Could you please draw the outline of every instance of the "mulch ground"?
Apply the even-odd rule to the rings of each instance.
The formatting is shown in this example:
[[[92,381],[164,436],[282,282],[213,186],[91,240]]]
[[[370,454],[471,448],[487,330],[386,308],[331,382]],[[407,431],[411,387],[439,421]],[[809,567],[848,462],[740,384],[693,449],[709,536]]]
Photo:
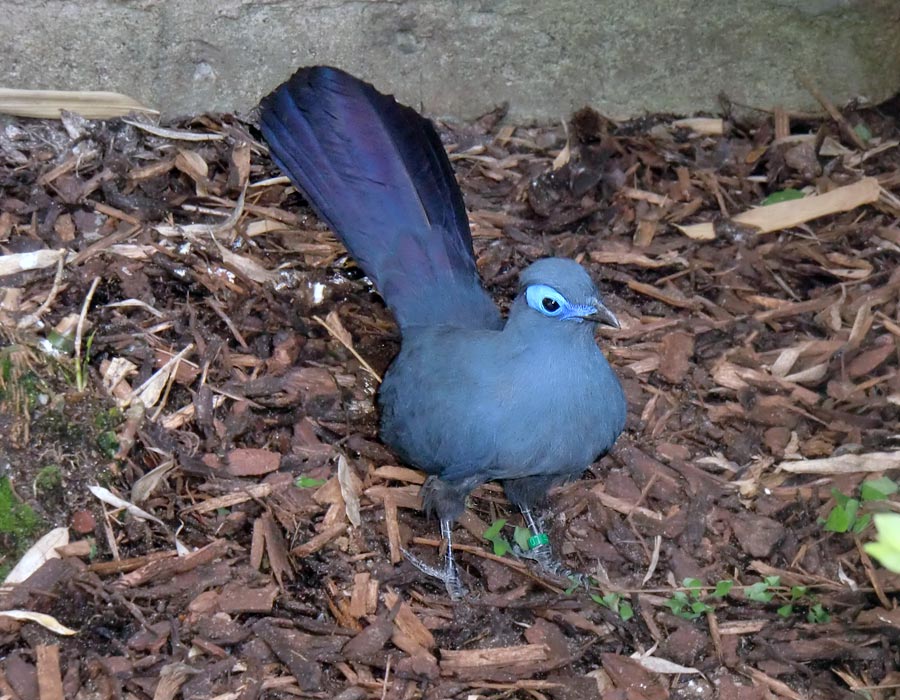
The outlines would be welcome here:
[[[67,637],[38,624],[0,615],[0,697],[13,699],[500,698],[891,698],[900,686],[900,581],[865,556],[869,512],[900,508],[898,500],[865,501],[841,528],[831,515],[867,481],[900,474],[900,102],[827,120],[779,112],[678,126],[667,116],[616,124],[586,108],[563,127],[533,128],[505,124],[499,111],[463,127],[441,127],[469,206],[480,270],[495,299],[507,306],[520,268],[547,254],[575,257],[589,268],[624,327],[597,338],[623,381],[629,401],[628,427],[613,452],[577,481],[554,492],[547,522],[553,543],[571,568],[593,574],[595,586],[571,591],[503,551],[520,519],[494,484],[477,489],[457,530],[467,599],[457,602],[401,558],[403,545],[436,562],[440,544],[437,527],[417,510],[421,474],[401,464],[378,442],[373,393],[400,340],[392,319],[370,286],[269,160],[251,119],[207,115],[160,130],[132,120],[3,121],[0,139],[0,354],[0,466],[17,499],[40,517],[40,532],[67,526],[69,542],[22,583],[0,591],[0,609],[43,612],[78,633]],[[767,199],[828,193],[873,177],[876,197],[847,211],[766,233],[731,219]],[[0,532],[8,567],[25,545]],[[483,533],[503,518],[509,523],[491,543]],[[677,227],[711,221],[705,234]]]

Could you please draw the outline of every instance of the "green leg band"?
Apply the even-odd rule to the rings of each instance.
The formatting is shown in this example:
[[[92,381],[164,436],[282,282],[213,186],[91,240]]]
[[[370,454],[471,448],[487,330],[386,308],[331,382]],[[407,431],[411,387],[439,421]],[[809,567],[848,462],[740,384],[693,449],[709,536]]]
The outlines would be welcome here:
[[[533,549],[541,545],[549,544],[549,537],[544,533],[539,533],[532,536],[528,539],[528,543],[529,549]]]

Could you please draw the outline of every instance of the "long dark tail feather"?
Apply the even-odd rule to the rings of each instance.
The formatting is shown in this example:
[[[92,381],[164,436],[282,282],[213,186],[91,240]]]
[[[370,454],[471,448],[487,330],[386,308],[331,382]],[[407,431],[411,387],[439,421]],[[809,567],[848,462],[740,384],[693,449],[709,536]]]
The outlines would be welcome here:
[[[479,282],[465,207],[449,159],[431,122],[368,84],[334,67],[303,68],[261,101],[261,129],[276,163],[306,198],[318,215],[329,225],[377,287],[401,326],[441,325],[496,328],[500,323],[498,311]]]

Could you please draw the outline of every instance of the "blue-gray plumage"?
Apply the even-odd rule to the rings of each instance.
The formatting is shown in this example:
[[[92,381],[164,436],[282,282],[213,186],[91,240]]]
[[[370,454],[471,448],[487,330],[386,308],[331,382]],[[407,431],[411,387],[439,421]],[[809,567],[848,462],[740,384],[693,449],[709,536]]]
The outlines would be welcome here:
[[[510,501],[520,508],[537,539],[531,556],[551,570],[560,571],[531,512],[553,486],[576,477],[611,447],[624,427],[626,406],[620,383],[593,339],[595,321],[619,326],[585,269],[572,260],[557,258],[538,260],[521,273],[518,293],[505,324],[478,278],[465,208],[448,159],[430,122],[362,81],[331,67],[304,68],[262,101],[261,127],[274,159],[341,240],[375,284],[398,320],[402,334],[401,351],[387,372],[379,392],[382,439],[406,462],[430,474],[423,489],[424,506],[438,516],[449,548],[441,571],[410,557],[419,568],[444,580],[452,597],[463,594],[449,544],[451,523],[462,513],[468,493],[483,482],[500,480]]]

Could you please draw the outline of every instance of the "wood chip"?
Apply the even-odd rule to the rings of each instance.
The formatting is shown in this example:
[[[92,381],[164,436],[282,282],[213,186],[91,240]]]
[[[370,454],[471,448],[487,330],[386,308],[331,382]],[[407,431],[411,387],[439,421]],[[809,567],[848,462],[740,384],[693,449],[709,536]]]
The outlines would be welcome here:
[[[876,452],[857,454],[848,454],[818,459],[811,459],[791,461],[783,461],[775,465],[775,468],[792,473],[819,474],[843,474],[859,472],[878,472],[900,468],[900,450],[887,452]]]
[[[59,119],[64,111],[74,112],[88,119],[106,119],[124,116],[135,111],[157,116],[158,112],[123,94],[111,92],[31,90],[0,88],[0,113],[23,117],[36,118]]]
[[[698,134],[704,135],[719,136],[724,134],[725,128],[724,120],[720,118],[695,117],[691,118],[680,119],[673,122],[673,126],[677,128],[682,128],[691,130]]]
[[[60,661],[59,646],[39,644],[36,648],[37,675],[40,700],[65,700],[60,667]]]
[[[694,335],[683,331],[677,331],[665,335],[661,342],[658,373],[668,382],[678,384],[683,381],[690,369],[690,361],[694,352]]]
[[[332,525],[313,537],[303,544],[296,547],[290,553],[299,558],[303,558],[319,551],[329,544],[329,543],[347,530],[348,526],[348,522],[340,522]]]
[[[369,588],[369,584],[371,577],[368,572],[363,572],[354,575],[354,584],[351,595],[350,605],[348,612],[351,616],[357,619],[361,618],[367,614],[367,601]]]
[[[385,495],[383,501],[385,522],[388,538],[390,553],[390,559],[392,564],[398,564],[402,559],[401,544],[398,514],[398,505],[394,495],[389,493]]]
[[[837,188],[827,193],[755,208],[734,216],[731,220],[735,223],[757,228],[760,233],[768,233],[792,227],[823,216],[851,210],[863,205],[872,203],[878,200],[881,190],[877,179],[869,177],[852,184]],[[688,237],[697,240],[712,240],[716,237],[714,225],[710,222],[685,226],[675,225]]]
[[[401,602],[395,619],[395,623],[408,634],[417,640],[420,645],[429,650],[435,648],[435,641],[433,636],[430,632],[419,619],[406,601]],[[396,603],[400,600],[399,594],[394,589],[387,589],[383,594],[385,603],[389,608],[393,608]]]
[[[230,451],[226,454],[226,468],[229,474],[240,477],[253,476],[260,476],[277,470],[280,464],[281,454],[270,450],[255,448],[238,448]]]
[[[481,649],[461,650],[441,649],[440,653],[442,674],[446,675],[480,669],[496,669],[519,664],[531,664],[546,661],[549,655],[549,650],[545,644],[528,644],[526,645]]]

